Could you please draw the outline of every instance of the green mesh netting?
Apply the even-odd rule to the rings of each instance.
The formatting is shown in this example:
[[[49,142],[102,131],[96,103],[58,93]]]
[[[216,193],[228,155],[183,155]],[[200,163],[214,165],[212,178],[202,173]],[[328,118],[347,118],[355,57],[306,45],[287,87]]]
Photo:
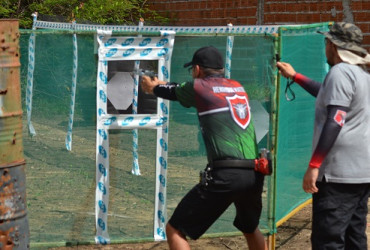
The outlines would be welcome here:
[[[291,88],[295,94],[295,99],[291,101],[287,101],[285,94],[287,79],[281,77],[278,99],[278,113],[276,162],[277,168],[276,175],[276,221],[278,221],[286,216],[296,207],[312,196],[303,192],[302,185],[303,176],[308,165],[311,155],[315,101],[315,99],[297,84],[293,84]],[[316,31],[328,31],[328,24],[319,24],[297,27],[284,27],[280,29],[281,60],[292,64],[296,71],[301,73],[317,81],[322,82],[327,72],[324,39],[323,35],[317,33]],[[293,97],[288,93],[288,99]]]
[[[72,34],[54,33],[36,35],[33,103],[32,108],[32,122],[37,134],[33,137],[29,137],[24,114],[24,151],[27,164],[27,197],[32,249],[59,245],[92,243],[95,235],[95,191],[96,95],[97,55],[94,35],[78,34],[78,69],[72,152],[66,150],[64,141],[67,134],[72,72]],[[277,176],[266,178],[260,227],[265,234],[274,234],[276,222],[285,216],[300,203],[309,197],[301,191],[301,179],[310,155],[314,99],[295,86],[296,100],[288,103],[283,95],[284,79],[280,83],[279,96],[275,98],[276,72],[274,58],[279,42],[282,48],[281,60],[289,61],[301,72],[318,80],[322,80],[324,59],[322,38],[314,33],[316,26],[299,32],[287,28],[281,32],[280,42],[270,35],[235,36],[231,68],[231,78],[240,81],[248,92],[250,99],[260,103],[271,116],[268,134],[259,142],[259,147],[273,148],[277,135]],[[141,176],[131,175],[132,159],[132,130],[110,130],[110,195],[108,229],[112,242],[152,240],[155,185],[156,130],[139,130],[139,159]],[[195,109],[185,109],[177,103],[172,103],[170,108],[167,205],[169,217],[182,197],[198,180],[199,171],[206,166],[205,150],[200,135]],[[191,59],[193,52],[201,46],[212,45],[218,48],[224,55],[226,50],[226,36],[197,36],[176,36],[172,59],[171,80],[180,82],[191,77],[183,64]],[[207,231],[208,235],[225,235],[237,233],[232,224],[235,214],[234,207],[230,207],[226,213]],[[24,101],[27,76],[29,31],[21,34],[22,96]],[[275,114],[278,114],[278,128],[275,136]],[[321,25],[319,29],[325,29],[327,25]]]

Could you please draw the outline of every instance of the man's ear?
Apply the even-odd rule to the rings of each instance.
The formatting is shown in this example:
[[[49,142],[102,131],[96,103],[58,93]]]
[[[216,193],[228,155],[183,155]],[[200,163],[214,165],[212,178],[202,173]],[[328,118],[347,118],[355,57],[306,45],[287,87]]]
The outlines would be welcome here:
[[[194,78],[199,78],[200,76],[200,66],[198,65],[194,65],[193,68]]]

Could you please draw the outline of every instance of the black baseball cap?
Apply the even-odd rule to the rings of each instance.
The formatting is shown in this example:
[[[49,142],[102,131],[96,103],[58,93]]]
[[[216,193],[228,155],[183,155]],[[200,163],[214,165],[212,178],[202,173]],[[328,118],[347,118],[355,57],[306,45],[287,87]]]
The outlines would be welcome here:
[[[197,65],[201,66],[205,68],[219,69],[223,69],[224,65],[223,58],[220,52],[215,47],[211,46],[206,46],[208,47],[203,47],[197,50],[194,54],[191,62],[185,63],[184,66],[185,68],[191,66]]]

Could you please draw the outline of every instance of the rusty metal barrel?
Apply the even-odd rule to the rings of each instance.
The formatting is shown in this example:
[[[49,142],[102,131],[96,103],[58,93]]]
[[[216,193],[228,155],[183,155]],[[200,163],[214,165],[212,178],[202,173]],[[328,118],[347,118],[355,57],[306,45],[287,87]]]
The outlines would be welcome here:
[[[21,102],[20,69],[19,38],[20,37],[18,20],[10,19],[0,19],[0,249],[29,249],[29,230],[27,214],[26,193],[25,162],[23,152],[22,129],[22,106]]]

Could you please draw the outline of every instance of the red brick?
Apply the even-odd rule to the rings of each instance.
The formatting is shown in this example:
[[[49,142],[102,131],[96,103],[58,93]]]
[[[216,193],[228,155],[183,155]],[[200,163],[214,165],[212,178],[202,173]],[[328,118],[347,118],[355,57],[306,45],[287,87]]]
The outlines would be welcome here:
[[[283,14],[275,15],[275,21],[280,23],[285,22],[293,22],[293,24],[296,20],[296,14],[287,14],[281,13]]]
[[[285,12],[286,10],[285,4],[279,3],[275,3],[267,5],[270,7],[268,7],[270,11],[271,12]]]
[[[243,17],[249,16],[247,14],[247,9],[245,8],[238,8],[237,11],[237,16],[238,18]]]
[[[338,11],[344,10],[343,9],[343,5],[341,1],[337,2],[339,1],[335,2],[329,2],[327,3],[328,9],[328,10],[332,10],[330,9],[334,8]]]
[[[266,5],[266,9],[263,11],[268,12],[276,12],[276,4],[275,3],[271,3],[271,4]]]
[[[210,11],[203,11],[202,14],[202,18],[207,19],[211,18],[212,16],[212,12]]]
[[[310,10],[310,4],[309,3],[305,3],[303,4],[299,4],[300,8],[300,11],[305,12],[309,12]]]
[[[310,6],[310,11],[313,12],[319,12],[320,11],[316,2],[315,3],[311,3]]]
[[[256,25],[257,21],[257,19],[252,17],[248,17],[247,20],[246,26],[247,25]]]
[[[321,10],[321,12],[330,10],[330,7],[329,9],[326,2],[319,2],[317,5],[320,12]]]
[[[363,8],[362,5],[362,1],[354,2],[353,0],[351,3],[351,6],[350,6],[353,11],[360,10],[364,9]]]
[[[286,4],[286,8],[285,6],[287,12],[297,12],[299,9],[299,4]]]
[[[233,7],[237,9],[237,8],[241,7],[241,5],[240,1],[232,1],[233,5]]]
[[[169,17],[171,19],[178,19],[178,12],[168,12],[169,14],[168,18]]]
[[[192,14],[188,11],[179,11],[177,12],[178,18],[179,19],[181,20],[188,19],[190,20],[193,19]]]
[[[283,3],[279,4],[279,6],[277,7],[277,11],[280,12],[285,12],[286,10],[286,4],[284,3]]]
[[[188,1],[152,0],[150,4],[151,8],[155,9],[161,14],[170,18],[171,25],[192,26],[217,25],[226,25],[229,20],[235,25],[256,25],[257,21],[257,14],[258,0],[210,0]],[[290,23],[311,23],[333,21],[344,21],[342,0],[285,0],[278,4],[277,0],[264,0],[264,11],[263,24]],[[370,33],[370,22],[369,13],[361,10],[370,10],[370,1],[352,0],[351,6],[355,22],[361,22],[358,25],[364,33]],[[364,39],[364,46],[370,50],[370,37],[368,34]],[[336,11],[336,15],[334,18],[330,13],[334,7]]]
[[[356,12],[358,13],[353,13],[355,23],[356,22],[369,22],[369,13],[363,12]]]
[[[362,10],[368,10],[366,11],[370,10],[370,1],[364,2],[366,1],[362,1]]]
[[[264,18],[264,23],[267,24],[274,24],[275,22],[275,15],[271,14],[267,14],[267,16],[265,13]]]
[[[247,21],[247,18],[241,17],[243,18],[238,18],[240,17],[237,18],[235,23],[232,24],[235,25],[246,25]]]
[[[209,19],[207,23],[209,23],[206,25],[224,25],[219,21],[221,20],[215,19]]]
[[[319,13],[314,13],[316,14],[311,14],[311,21],[309,22],[313,23],[317,23],[321,21],[320,20],[321,18]]]
[[[237,10],[235,9],[227,9],[225,13],[225,16],[228,18],[236,18],[237,16]]]
[[[200,3],[198,2],[193,2],[193,9],[195,10],[200,9]]]
[[[212,1],[208,1],[207,4],[207,8],[212,9],[212,10],[220,8],[220,2],[216,0]]]
[[[266,14],[271,12],[271,9],[269,4],[264,4],[264,13]]]
[[[171,11],[175,11],[178,10],[178,6],[174,4],[168,4],[167,2],[166,7],[166,9]]]
[[[333,21],[333,16],[332,18],[331,14],[322,13],[321,12],[320,17],[321,22],[324,22]]]
[[[299,23],[311,23],[313,22],[312,17],[312,15],[310,14],[297,14],[296,17],[296,22]]]
[[[366,45],[370,45],[370,35],[364,35],[362,44]]]
[[[363,23],[357,24],[356,22],[356,25],[360,28],[363,33],[370,33],[370,27],[369,29],[370,23],[370,22],[368,23]]]
[[[341,13],[337,13],[337,15],[335,21],[340,22],[342,22],[344,19],[344,14],[342,11]]]
[[[207,5],[207,3],[205,2],[200,2],[200,9],[206,9]]]
[[[305,14],[299,13],[301,14],[297,14],[296,18],[296,22],[299,23],[316,23],[320,22],[320,14]]]
[[[185,8],[184,3],[178,2],[174,3],[176,4],[168,4],[170,5],[172,10],[184,10]]]
[[[257,12],[257,8],[251,7],[249,8],[247,8],[247,15],[250,16],[256,16]]]

